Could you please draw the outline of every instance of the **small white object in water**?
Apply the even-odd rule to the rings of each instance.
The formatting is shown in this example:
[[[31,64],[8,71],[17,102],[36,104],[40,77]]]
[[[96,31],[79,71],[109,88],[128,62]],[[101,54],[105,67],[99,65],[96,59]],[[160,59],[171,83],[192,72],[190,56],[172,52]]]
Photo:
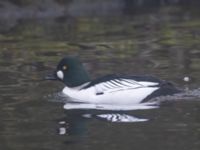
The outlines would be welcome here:
[[[66,134],[66,128],[64,127],[60,127],[59,130],[59,135],[63,135]]]
[[[86,118],[92,118],[92,115],[90,114],[83,114],[82,116]]]
[[[62,125],[66,123],[65,121],[60,121],[59,124]]]
[[[189,82],[190,80],[191,79],[187,76],[182,79],[186,82]]]

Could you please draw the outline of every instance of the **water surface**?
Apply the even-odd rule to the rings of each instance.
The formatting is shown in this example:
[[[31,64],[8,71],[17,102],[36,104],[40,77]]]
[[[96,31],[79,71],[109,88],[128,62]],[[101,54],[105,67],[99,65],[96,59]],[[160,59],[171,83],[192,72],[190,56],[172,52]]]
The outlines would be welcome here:
[[[142,150],[149,149],[199,150],[200,146],[200,121],[199,117],[200,109],[199,89],[200,81],[200,49],[200,31],[199,8],[194,6],[176,5],[170,5],[154,7],[148,7],[142,11],[140,9],[136,12],[124,11],[123,7],[116,7],[115,12],[121,12],[110,14],[110,13],[87,15],[92,13],[85,13],[74,14],[73,11],[76,7],[71,7],[71,15],[66,17],[34,19],[4,20],[1,27],[0,44],[0,149],[7,150],[13,149],[18,150],[31,150],[40,149],[44,150],[81,149],[138,149]],[[57,82],[43,81],[43,77],[50,72],[54,70],[58,62],[64,55],[78,55],[93,78],[112,73],[133,74],[147,74],[154,75],[166,80],[174,82],[179,88],[190,91],[190,96],[185,95],[177,99],[173,98],[165,99],[160,108],[143,110],[122,111],[84,110],[64,110],[62,102],[52,101],[53,95],[62,90],[64,84]],[[145,119],[128,123],[122,122],[113,122],[105,119],[105,114],[117,114],[134,117],[137,119]],[[190,78],[189,82],[182,81],[185,76]]]

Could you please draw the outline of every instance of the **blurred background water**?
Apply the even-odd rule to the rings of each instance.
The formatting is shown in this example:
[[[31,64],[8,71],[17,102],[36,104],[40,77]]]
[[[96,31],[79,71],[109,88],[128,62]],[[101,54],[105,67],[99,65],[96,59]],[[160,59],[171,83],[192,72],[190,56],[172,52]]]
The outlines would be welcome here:
[[[63,103],[51,102],[52,94],[62,90],[63,84],[56,82],[42,81],[43,77],[54,69],[61,58],[67,55],[78,55],[93,78],[112,73],[133,74],[150,74],[174,82],[179,88],[195,91],[198,96],[200,69],[200,25],[199,12],[200,1],[196,0],[81,0],[45,0],[41,1],[21,0],[0,0],[0,7],[0,129],[0,150],[35,150],[90,149],[138,149],[143,150],[148,149],[200,150],[200,120],[198,116],[200,112],[199,96],[186,99],[184,98],[177,101],[172,99],[158,109],[121,112],[110,112],[115,114],[124,113],[136,117],[150,119],[145,122],[123,123],[114,123],[95,117],[84,118],[81,114],[103,114],[108,112],[85,110],[63,110]],[[183,77],[190,77],[190,82],[184,82]]]

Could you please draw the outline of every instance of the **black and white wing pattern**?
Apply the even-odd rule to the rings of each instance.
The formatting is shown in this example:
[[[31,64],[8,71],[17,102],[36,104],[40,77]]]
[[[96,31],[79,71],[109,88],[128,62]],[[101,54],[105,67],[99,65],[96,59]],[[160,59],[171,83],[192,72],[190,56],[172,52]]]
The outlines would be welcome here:
[[[111,80],[101,83],[94,85],[95,91],[96,89],[96,94],[99,95],[99,94],[115,92],[119,91],[132,89],[143,88],[150,86],[154,86],[158,85],[158,83],[144,82],[141,83],[130,79],[115,79]]]
[[[93,81],[85,87],[84,88],[84,89],[92,87],[94,87],[96,92],[96,95],[100,95],[106,93],[110,93],[125,90],[135,89],[140,88],[153,87],[158,87],[161,81],[159,80],[157,80],[152,77],[152,80],[148,80],[144,77],[145,78],[142,78],[138,76],[130,76],[126,77],[124,76],[108,75],[110,76],[106,76]]]

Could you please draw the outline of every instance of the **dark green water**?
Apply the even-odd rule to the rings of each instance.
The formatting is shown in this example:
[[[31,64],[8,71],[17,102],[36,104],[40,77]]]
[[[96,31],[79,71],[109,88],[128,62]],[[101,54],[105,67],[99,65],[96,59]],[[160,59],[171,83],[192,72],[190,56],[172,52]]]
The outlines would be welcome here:
[[[65,55],[78,55],[90,73],[93,78],[112,73],[135,74],[150,74],[174,82],[179,88],[193,90],[199,88],[200,82],[200,29],[199,9],[195,6],[191,7],[170,6],[157,7],[152,9],[131,14],[123,13],[109,15],[105,14],[102,16],[97,14],[90,16],[86,14],[52,19],[43,19],[1,20],[0,51],[0,150],[59,150],[70,149],[77,150],[84,149],[91,150],[95,149],[126,150],[132,149],[149,150],[199,150],[200,146],[200,101],[199,97],[188,98],[184,97],[177,101],[172,99],[158,109],[123,112],[140,118],[147,118],[151,120],[145,122],[125,123],[114,123],[96,118],[85,119],[79,115],[89,111],[71,110],[67,111],[63,109],[63,103],[53,102],[48,99],[52,99],[52,94],[61,90],[64,85],[58,82],[42,81],[43,77],[54,69],[60,59]],[[190,77],[191,81],[187,83],[182,80],[186,76]],[[60,135],[61,127],[66,130],[64,134]],[[105,113],[100,111],[94,113]]]

